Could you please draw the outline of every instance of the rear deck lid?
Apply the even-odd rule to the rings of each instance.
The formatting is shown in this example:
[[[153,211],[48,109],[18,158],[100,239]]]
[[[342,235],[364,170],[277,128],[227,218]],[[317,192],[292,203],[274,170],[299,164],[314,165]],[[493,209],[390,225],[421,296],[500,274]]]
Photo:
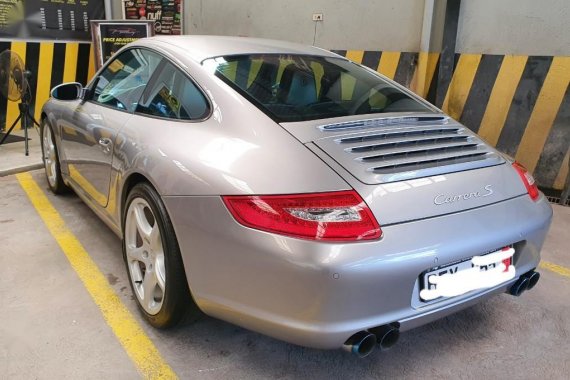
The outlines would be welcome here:
[[[334,169],[361,194],[373,211],[381,224],[390,224],[457,212],[502,201],[526,193],[516,173],[500,154],[465,127],[443,114],[422,113],[417,115],[394,115],[370,119],[340,120],[326,123],[320,122],[289,123],[282,126],[302,141]]]

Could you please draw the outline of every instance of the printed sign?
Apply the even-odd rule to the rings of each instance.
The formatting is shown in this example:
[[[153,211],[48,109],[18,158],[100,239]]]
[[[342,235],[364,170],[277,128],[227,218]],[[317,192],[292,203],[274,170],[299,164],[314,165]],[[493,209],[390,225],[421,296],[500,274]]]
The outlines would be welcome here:
[[[0,39],[40,39],[63,40],[90,40],[90,19],[105,19],[104,0],[0,0]]]
[[[93,33],[93,43],[95,47],[95,54],[97,58],[96,67],[98,68],[120,49],[129,43],[141,38],[149,37],[153,35],[152,22],[148,21],[110,21],[96,20],[91,22]]]
[[[154,31],[156,35],[178,35],[182,34],[182,0],[123,0],[123,17],[128,20],[148,20],[153,22]]]

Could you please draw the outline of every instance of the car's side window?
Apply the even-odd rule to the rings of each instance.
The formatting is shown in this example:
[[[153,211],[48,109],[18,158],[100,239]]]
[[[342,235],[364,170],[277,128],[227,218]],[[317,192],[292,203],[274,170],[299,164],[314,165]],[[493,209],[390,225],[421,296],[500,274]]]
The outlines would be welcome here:
[[[143,95],[136,109],[136,112],[160,117],[182,120],[197,120],[205,118],[210,112],[210,106],[205,96],[197,86],[180,70],[167,61],[153,80]]]
[[[93,92],[92,101],[118,109],[130,112],[134,112],[141,95],[151,76],[158,66],[162,58],[161,56],[148,50],[142,49],[131,49],[122,53],[111,62],[102,72],[98,78]]]

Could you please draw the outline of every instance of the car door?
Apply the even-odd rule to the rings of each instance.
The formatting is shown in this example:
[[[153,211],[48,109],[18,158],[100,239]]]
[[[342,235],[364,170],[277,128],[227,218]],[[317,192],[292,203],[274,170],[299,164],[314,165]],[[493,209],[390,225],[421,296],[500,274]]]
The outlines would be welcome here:
[[[124,124],[131,118],[145,87],[161,60],[160,55],[145,49],[128,49],[112,59],[92,82],[85,100],[77,103],[67,109],[60,121],[61,139],[69,176],[73,182],[101,207],[106,207],[108,200],[113,150],[117,133]]]

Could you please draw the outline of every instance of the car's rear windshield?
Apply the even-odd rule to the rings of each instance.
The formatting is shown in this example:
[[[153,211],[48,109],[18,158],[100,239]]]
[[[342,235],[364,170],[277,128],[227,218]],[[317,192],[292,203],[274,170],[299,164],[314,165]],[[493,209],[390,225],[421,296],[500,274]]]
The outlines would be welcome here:
[[[398,112],[424,112],[432,110],[368,70],[342,58],[302,55],[254,54],[256,55],[223,56],[206,60],[203,64],[223,80],[278,122],[288,122],[321,119],[352,115]]]

